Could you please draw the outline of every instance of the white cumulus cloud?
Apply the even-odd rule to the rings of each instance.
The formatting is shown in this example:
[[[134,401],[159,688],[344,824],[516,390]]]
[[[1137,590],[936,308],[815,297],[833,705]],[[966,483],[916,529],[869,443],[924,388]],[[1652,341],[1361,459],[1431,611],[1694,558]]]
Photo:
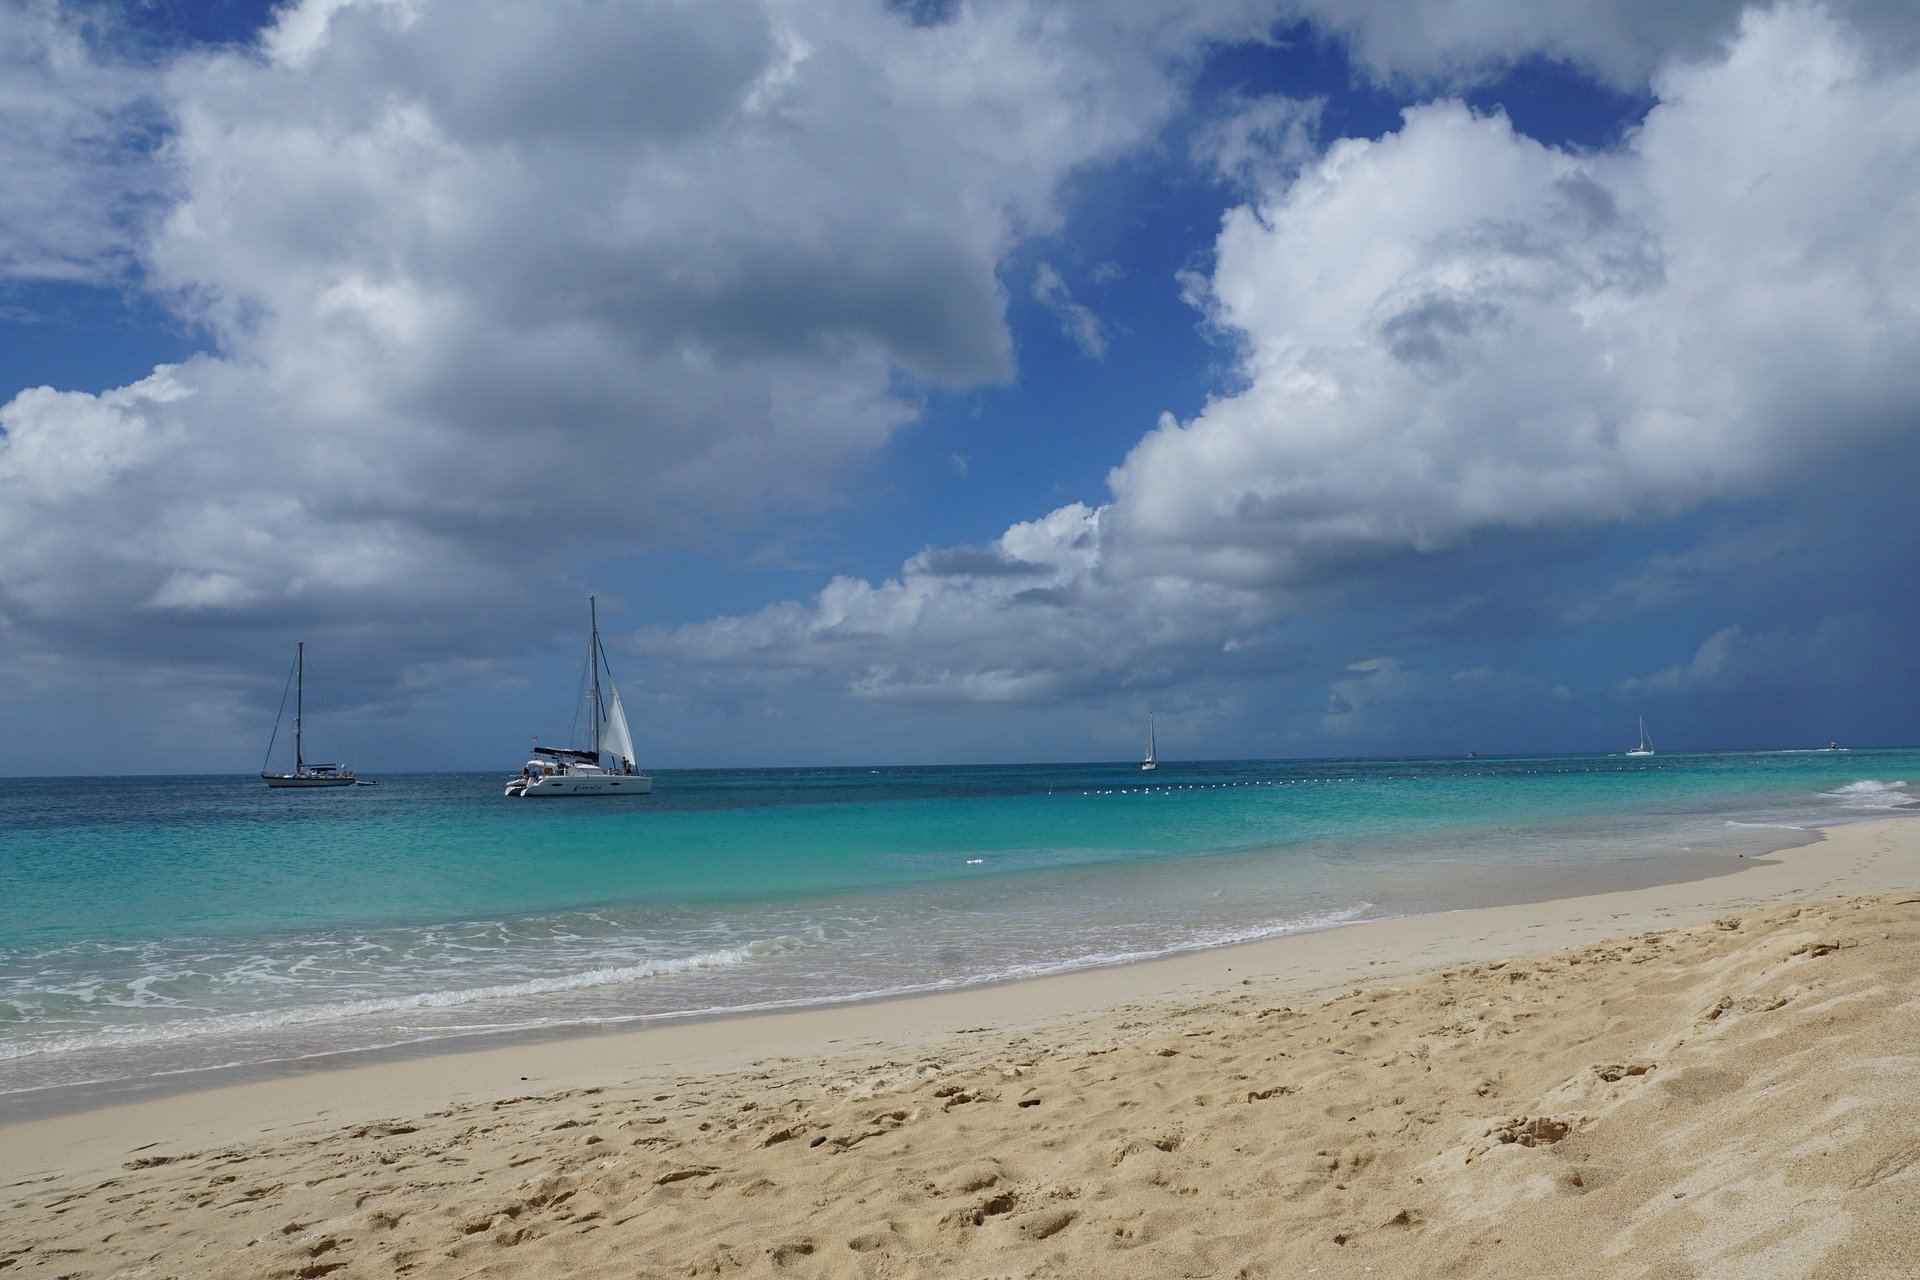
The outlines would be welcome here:
[[[254,44],[181,53],[152,74],[103,72],[49,10],[6,11],[0,55],[38,76],[0,89],[1,112],[65,103],[44,131],[76,147],[133,92],[152,92],[166,119],[167,201],[115,251],[139,258],[145,283],[209,338],[210,352],[119,391],[24,390],[5,403],[0,476],[16,498],[0,509],[0,610],[16,642],[179,618],[179,626],[246,631],[275,616],[433,619],[447,636],[510,616],[588,557],[636,550],[836,499],[837,478],[916,413],[922,389],[1002,382],[1014,373],[999,267],[1012,245],[1059,226],[1064,182],[1146,139],[1178,104],[1180,67],[1215,32],[1249,29],[1239,15],[1085,13],[1023,3],[968,5],[925,23],[881,3],[769,0],[742,4],[304,0],[283,7]],[[37,248],[9,230],[0,257],[86,266],[104,253],[77,233]],[[46,188],[86,206],[85,190]]]
[[[732,636],[743,670],[767,644],[870,695],[918,655],[941,653],[932,671],[902,685],[994,700],[1069,688],[1090,669],[1113,687],[1214,673],[1302,623],[1318,591],[1342,588],[1348,607],[1367,607],[1356,566],[1415,565],[1489,541],[1665,517],[1714,501],[1767,493],[1818,461],[1912,448],[1920,375],[1920,71],[1875,57],[1855,31],[1820,8],[1789,7],[1746,15],[1734,40],[1712,56],[1663,63],[1652,112],[1618,147],[1594,153],[1551,147],[1519,134],[1505,117],[1444,100],[1410,110],[1401,128],[1378,140],[1347,139],[1225,216],[1201,302],[1237,353],[1241,385],[1186,422],[1163,418],[1112,472],[1107,505],[1066,508],[1020,529],[1075,528],[1072,552],[1025,555],[1046,570],[1031,584],[995,565],[930,574],[943,553],[925,553],[887,584],[839,581],[821,597],[661,638],[667,653]],[[1346,701],[1407,677],[1395,660],[1340,679]],[[849,646],[843,605],[861,602],[860,644]]]
[[[101,282],[125,275],[133,260],[131,241],[141,217],[157,196],[158,170],[151,155],[157,120],[150,73],[101,49],[81,12],[44,0],[0,4],[0,280]]]
[[[1470,81],[1530,56],[1565,61],[1589,70],[1620,87],[1636,91],[1670,59],[1708,57],[1751,8],[1748,0],[1555,0],[1554,4],[1527,0],[1294,0],[1296,11],[1346,38],[1358,63],[1377,77],[1430,82]],[[1834,0],[1826,7],[1869,34],[1876,45],[1897,57],[1911,56],[1920,33],[1920,14],[1901,0]]]

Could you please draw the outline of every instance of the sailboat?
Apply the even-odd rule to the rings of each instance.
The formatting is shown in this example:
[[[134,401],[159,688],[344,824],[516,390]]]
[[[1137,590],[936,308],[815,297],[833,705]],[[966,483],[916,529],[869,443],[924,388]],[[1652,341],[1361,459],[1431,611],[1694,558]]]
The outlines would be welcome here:
[[[597,631],[597,597],[590,597],[590,631],[589,668],[592,677],[591,742],[587,748],[535,747],[519,776],[508,781],[503,794],[509,797],[644,795],[652,791],[652,778],[634,771],[634,748],[625,712]],[[609,757],[603,767],[601,757]]]
[[[1655,754],[1655,749],[1647,732],[1643,715],[1639,720],[1640,735],[1638,746],[1623,753],[1627,756],[1651,756]]]
[[[270,762],[280,723],[278,714],[260,776],[270,789],[350,787],[356,785],[356,776],[350,769],[335,763],[307,763],[304,758],[304,642],[297,642],[294,676],[295,690],[295,718],[294,722],[295,768],[291,774],[267,772],[267,766]],[[285,701],[284,693],[281,708],[283,714]]]
[[[1150,712],[1150,722],[1149,741],[1146,754],[1140,766],[1143,772],[1157,770],[1156,746],[1153,714]]]

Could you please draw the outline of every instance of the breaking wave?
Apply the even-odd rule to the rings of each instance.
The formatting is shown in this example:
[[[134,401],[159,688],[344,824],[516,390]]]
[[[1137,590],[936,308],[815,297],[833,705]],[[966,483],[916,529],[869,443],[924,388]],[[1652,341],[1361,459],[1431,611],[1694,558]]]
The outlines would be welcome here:
[[[1908,784],[1904,781],[1883,782],[1874,780],[1859,780],[1820,794],[1836,800],[1846,807],[1856,809],[1895,809],[1907,807],[1915,802],[1907,790]]]
[[[368,1016],[444,1009],[625,984],[701,970],[738,966],[797,947],[801,940],[783,936],[705,953],[479,987],[353,1000],[143,1024],[109,1026],[84,1033],[0,1043],[0,1061],[90,1049],[157,1045],[224,1035],[244,1035],[297,1026],[309,1026]]]

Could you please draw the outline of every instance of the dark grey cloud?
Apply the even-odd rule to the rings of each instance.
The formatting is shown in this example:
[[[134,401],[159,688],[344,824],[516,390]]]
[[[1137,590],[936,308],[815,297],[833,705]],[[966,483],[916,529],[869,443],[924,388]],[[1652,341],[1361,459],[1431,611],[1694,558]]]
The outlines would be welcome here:
[[[914,558],[909,564],[909,571],[936,577],[1035,577],[1051,574],[1050,567],[1040,563],[1019,559],[993,547],[961,545],[945,548],[930,548]]]

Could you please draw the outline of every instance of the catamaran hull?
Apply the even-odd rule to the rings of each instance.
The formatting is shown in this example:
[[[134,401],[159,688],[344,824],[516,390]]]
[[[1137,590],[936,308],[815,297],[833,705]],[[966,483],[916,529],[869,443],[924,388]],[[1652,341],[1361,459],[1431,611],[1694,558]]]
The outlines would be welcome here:
[[[652,779],[646,775],[582,776],[559,775],[526,781],[517,778],[507,784],[505,796],[525,798],[591,796],[633,796],[650,794],[653,787]]]
[[[351,787],[357,782],[354,777],[310,777],[261,774],[262,778],[270,789],[301,789]]]

